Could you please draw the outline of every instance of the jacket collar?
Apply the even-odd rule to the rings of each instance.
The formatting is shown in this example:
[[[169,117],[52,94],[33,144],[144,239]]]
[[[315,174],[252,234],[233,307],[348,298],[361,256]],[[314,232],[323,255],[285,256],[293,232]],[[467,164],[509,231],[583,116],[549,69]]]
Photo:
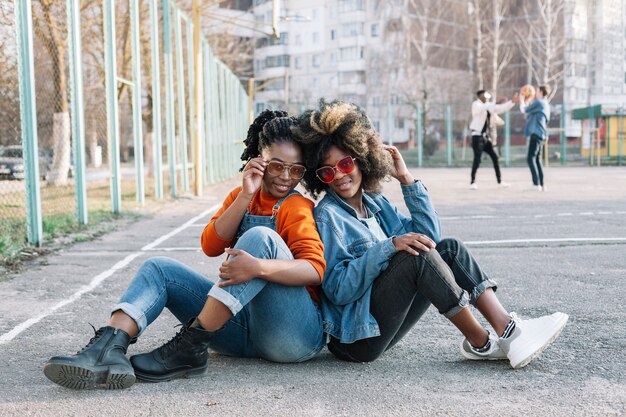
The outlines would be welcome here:
[[[326,192],[329,196],[333,198],[338,205],[343,208],[354,217],[358,219],[358,215],[355,209],[348,204],[344,199],[339,196],[331,189],[327,187]],[[365,206],[366,206],[374,216],[382,209],[380,207],[369,194],[363,191],[362,195]]]

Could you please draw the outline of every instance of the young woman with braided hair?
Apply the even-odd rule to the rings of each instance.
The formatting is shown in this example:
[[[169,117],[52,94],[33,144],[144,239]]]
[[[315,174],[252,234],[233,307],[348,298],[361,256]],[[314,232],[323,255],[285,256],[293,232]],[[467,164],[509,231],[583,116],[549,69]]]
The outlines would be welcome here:
[[[325,271],[324,250],[312,215],[313,203],[294,190],[305,172],[300,145],[293,140],[290,129],[296,123],[286,112],[265,110],[250,127],[241,159],[245,161],[241,185],[232,191],[202,233],[201,244],[206,256],[218,256],[226,252],[228,256],[219,269],[220,281],[216,283],[173,259],[158,256],[145,262],[112,312],[108,326],[99,329],[86,347],[76,355],[51,358],[44,367],[44,373],[51,381],[66,387],[78,389],[103,388],[126,388],[138,380],[156,382],[205,374],[208,366],[208,349],[230,356],[261,358],[277,362],[300,362],[313,358],[323,347],[325,342],[317,291]],[[184,324],[173,339],[151,352],[125,358],[128,344],[161,314],[166,307]]]
[[[322,307],[325,331],[330,335],[329,349],[338,358],[349,361],[373,361],[393,346],[412,329],[431,303],[460,330],[464,337],[461,343],[461,355],[472,360],[508,360],[514,369],[525,366],[553,341],[565,326],[568,316],[562,312],[525,321],[506,311],[495,295],[496,283],[488,277],[462,242],[452,238],[442,239],[439,219],[426,189],[408,170],[400,153],[395,147],[384,145],[364,112],[356,105],[339,101],[329,102],[321,101],[319,109],[307,111],[301,116],[296,135],[303,145],[307,169],[302,183],[315,199],[321,192],[326,193],[313,212],[322,241],[329,250],[325,251],[327,266],[322,287]],[[380,193],[382,180],[388,175],[399,181],[410,217],[403,214]],[[471,302],[490,324],[494,331],[486,330],[476,319],[468,307]]]

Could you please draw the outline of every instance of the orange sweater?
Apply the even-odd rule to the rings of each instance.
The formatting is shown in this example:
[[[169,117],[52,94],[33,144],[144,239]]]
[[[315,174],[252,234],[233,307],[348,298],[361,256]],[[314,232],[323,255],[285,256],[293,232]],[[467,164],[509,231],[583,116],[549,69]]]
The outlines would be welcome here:
[[[319,274],[321,282],[325,270],[324,247],[318,234],[313,216],[314,203],[306,197],[299,195],[293,195],[283,201],[276,216],[276,231],[283,239],[296,259],[304,259],[310,262]],[[224,240],[217,233],[215,229],[215,222],[222,214],[235,200],[237,196],[241,191],[241,187],[236,187],[225,199],[222,206],[212,218],[203,231],[201,238],[202,249],[206,255],[212,257],[222,255],[226,247],[234,247],[236,240]],[[258,191],[253,198],[248,208],[252,215],[272,216],[272,209],[278,200],[270,194],[265,194]],[[319,303],[319,286],[309,287],[307,289],[315,301]]]

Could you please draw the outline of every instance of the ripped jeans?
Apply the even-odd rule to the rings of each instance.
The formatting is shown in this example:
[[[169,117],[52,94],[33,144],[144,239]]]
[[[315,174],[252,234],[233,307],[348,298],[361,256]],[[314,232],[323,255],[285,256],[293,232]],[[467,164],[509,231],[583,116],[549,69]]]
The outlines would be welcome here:
[[[328,348],[337,358],[348,361],[365,362],[373,361],[403,338],[422,316],[432,303],[441,314],[449,318],[453,316],[470,303],[474,304],[477,298],[488,288],[496,289],[496,284],[481,269],[477,262],[461,241],[453,238],[442,239],[435,250],[415,256],[404,251],[395,254],[386,269],[374,281],[371,296],[370,311],[379,325],[380,336],[359,340],[349,344],[340,343],[338,339],[331,337]]]

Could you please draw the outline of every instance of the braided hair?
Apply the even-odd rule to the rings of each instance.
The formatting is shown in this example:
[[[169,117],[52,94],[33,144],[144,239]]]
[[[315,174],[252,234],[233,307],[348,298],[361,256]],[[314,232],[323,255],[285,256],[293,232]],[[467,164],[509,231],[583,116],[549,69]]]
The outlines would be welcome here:
[[[239,171],[243,171],[246,163],[251,159],[260,156],[262,150],[267,148],[276,143],[295,143],[299,145],[294,138],[291,132],[291,127],[295,125],[297,121],[294,117],[289,117],[287,111],[277,110],[271,110],[267,109],[260,113],[249,127],[246,139],[244,140],[245,148],[241,156],[241,160],[245,162]]]
[[[335,146],[357,159],[362,175],[362,189],[367,192],[379,192],[381,188],[380,182],[389,174],[392,163],[390,155],[382,149],[382,141],[377,133],[373,128],[367,115],[360,107],[355,104],[339,101],[327,102],[322,98],[319,103],[319,109],[305,111],[298,119],[298,125],[292,129],[297,141],[302,143],[305,163],[307,170],[302,182],[306,190],[315,198],[329,186],[317,178],[315,171],[321,164],[331,146]]]

